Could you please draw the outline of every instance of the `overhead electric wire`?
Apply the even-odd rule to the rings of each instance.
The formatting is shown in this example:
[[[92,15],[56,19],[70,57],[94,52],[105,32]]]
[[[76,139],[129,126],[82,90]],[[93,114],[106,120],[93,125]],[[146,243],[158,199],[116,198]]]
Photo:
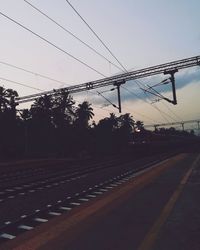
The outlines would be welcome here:
[[[25,26],[12,18],[5,14],[1,12],[0,11],[0,15],[4,16],[7,19],[13,22],[19,26],[32,34],[37,37],[44,41],[58,50],[62,52],[75,60],[92,70],[100,75],[104,77],[106,77],[105,75],[94,68],[81,60],[69,53],[65,50],[61,48],[47,39],[38,34]]]
[[[23,71],[27,73],[29,73],[33,75],[41,77],[55,82],[67,85],[65,82],[61,81],[55,79],[39,73],[31,71],[15,65],[11,64],[6,62],[0,61],[0,65],[1,64],[17,69]]]
[[[155,109],[161,114],[162,114],[162,118],[163,117],[165,120],[170,121],[165,118],[167,117],[164,117],[163,114],[164,114],[170,117],[171,119],[171,116],[158,108],[159,107],[155,106],[144,99],[143,100],[140,96],[139,99],[140,99],[146,103],[150,105]],[[133,92],[126,88],[127,87],[122,86],[123,90],[124,89],[138,98],[138,95],[137,95]]]
[[[81,19],[91,31],[98,39],[109,52],[116,60],[123,69],[123,71],[128,72],[124,66],[122,64],[116,57],[112,52],[106,45],[102,40],[86,21],[79,13],[74,7],[68,0],[66,0],[66,1],[75,12]],[[61,49],[47,40],[29,29],[22,25],[18,23],[18,25],[19,25],[35,35],[37,35],[38,36],[58,49],[66,53],[75,59],[82,63],[86,66],[92,69],[98,73],[104,76],[105,77],[103,74],[98,71],[97,71],[93,68],[92,68],[87,64],[86,64],[73,56],[67,52],[62,49]],[[26,0],[24,0],[25,2],[38,11],[52,21],[67,32],[68,32],[64,27],[51,18],[36,7],[31,4]],[[136,81],[136,82],[138,86],[138,81]],[[157,108],[156,108],[157,110],[159,109]],[[7,15],[6,17],[8,18]],[[13,19],[12,21],[14,21]]]
[[[96,37],[106,49],[118,63],[122,68],[123,70],[127,72],[127,71],[120,61],[118,59],[114,54],[103,41],[99,36],[94,30],[88,23],[75,8],[68,0],[66,0],[66,1],[69,5],[79,17],[85,24]]]
[[[15,81],[11,80],[6,78],[0,77],[0,81],[1,80],[13,83],[18,85],[32,89],[39,91],[45,91],[43,90],[38,88],[32,87],[28,85]]]
[[[161,97],[161,100],[165,98],[164,96],[154,89],[154,87],[159,86],[163,85],[161,84],[166,84],[165,82],[169,80],[169,78],[167,78],[158,83],[152,86],[148,86],[147,84],[147,86],[158,94],[157,96]],[[170,109],[167,104],[162,102],[162,103],[169,111],[170,112],[176,117],[176,119],[178,118],[178,120],[184,120],[183,119]],[[172,120],[176,121],[178,121],[176,120],[172,117]]]
[[[129,112],[130,111],[142,116],[149,120],[153,121],[154,122],[156,121],[151,118],[143,114],[137,112],[133,110],[130,110],[129,108]],[[106,98],[102,95],[100,95],[100,96],[106,100],[109,104],[113,106],[113,104],[110,100]],[[89,90],[88,93],[91,94],[95,94],[99,96],[99,93],[98,91],[96,92]],[[128,108],[125,106],[125,110],[126,108],[128,110]],[[135,95],[137,96],[136,93]],[[116,106],[115,103],[114,105]]]
[[[166,103],[161,103],[175,116],[178,120],[179,122],[179,120],[183,121],[183,119],[178,115],[170,108],[169,107]]]
[[[29,2],[30,1],[24,0],[25,4],[26,3],[41,14],[51,21],[67,33],[73,37],[81,43],[83,44],[95,53],[111,64],[115,67],[121,71],[122,70],[119,66],[112,62],[99,52],[94,48],[74,34],[62,25],[56,21],[48,15],[38,8]]]
[[[160,115],[162,112],[162,116],[165,120],[169,121],[170,120],[166,119],[167,118],[163,116],[163,114],[167,115],[171,120],[176,121],[172,116],[160,109],[155,105],[155,107],[153,104],[146,101],[144,102],[151,104],[149,105],[153,105],[151,106],[155,108],[153,109],[157,109],[158,112],[159,110]],[[140,81],[138,81],[139,83],[138,82],[140,89],[142,89],[145,94],[147,96],[148,100],[149,98],[146,92],[143,88],[141,88],[141,83],[144,87],[144,84]],[[155,91],[155,92],[159,93],[156,91]],[[161,93],[160,96],[162,96]],[[170,109],[169,110],[170,112]]]

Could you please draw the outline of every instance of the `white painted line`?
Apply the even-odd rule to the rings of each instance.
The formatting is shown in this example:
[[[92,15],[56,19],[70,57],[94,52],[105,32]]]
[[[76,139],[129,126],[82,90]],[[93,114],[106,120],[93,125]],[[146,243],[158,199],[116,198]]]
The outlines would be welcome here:
[[[57,203],[61,203],[63,201],[59,200],[58,199]]]
[[[47,207],[51,207],[53,205],[49,204],[48,203]]]
[[[72,208],[62,206],[60,207],[59,208],[59,209],[64,210],[71,210]]]
[[[86,202],[90,200],[85,198],[81,198],[78,200]]]
[[[36,212],[36,213],[40,211],[40,209],[38,209],[34,211]]]
[[[110,184],[110,186],[117,187],[119,185],[115,184]]]
[[[61,213],[55,212],[49,212],[50,215],[54,215],[57,216],[61,215]]]
[[[71,199],[70,195],[69,197],[68,195],[67,199]]]
[[[26,218],[28,216],[26,215],[22,215],[21,218]]]
[[[25,195],[25,193],[19,193],[19,195]]]
[[[3,224],[7,225],[11,224],[11,221],[7,221]]]
[[[87,195],[87,197],[91,198],[95,198],[97,196],[95,195]]]
[[[113,187],[112,186],[108,186],[105,188],[109,189],[113,189]]]
[[[76,193],[75,196],[78,196],[79,194],[80,193]]]
[[[79,204],[81,203],[73,202],[69,204],[77,206],[81,205]]]
[[[33,229],[33,227],[25,225],[21,225],[17,227],[20,229],[31,230]]]
[[[6,189],[7,192],[12,192],[16,190],[10,189]]]
[[[15,197],[16,196],[8,196],[9,199],[11,199]]]
[[[105,192],[109,190],[105,189],[102,189],[104,188],[100,189],[100,191]]]
[[[34,190],[29,190],[29,192],[33,193],[34,192],[36,191]]]
[[[38,218],[34,218],[35,221],[42,222],[43,223],[49,221],[46,219],[40,218],[36,217]]]
[[[10,234],[4,233],[0,235],[1,239],[2,238],[10,239],[11,240],[15,238],[16,236]]]
[[[99,191],[95,192],[94,193],[94,194],[98,194],[99,195],[104,193],[102,192],[97,192]]]

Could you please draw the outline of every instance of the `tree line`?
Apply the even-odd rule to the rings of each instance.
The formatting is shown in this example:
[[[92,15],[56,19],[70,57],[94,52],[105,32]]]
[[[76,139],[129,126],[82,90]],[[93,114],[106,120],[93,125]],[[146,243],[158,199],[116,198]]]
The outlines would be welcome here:
[[[85,157],[89,155],[106,154],[121,152],[127,148],[134,139],[142,138],[151,132],[145,130],[142,121],[134,121],[133,117],[128,113],[118,116],[112,113],[108,116],[96,122],[92,120],[94,116],[92,105],[88,102],[84,101],[77,106],[71,95],[63,91],[57,95],[45,95],[35,100],[29,109],[19,109],[15,99],[19,95],[14,89],[6,89],[0,86],[0,159],[33,157]]]

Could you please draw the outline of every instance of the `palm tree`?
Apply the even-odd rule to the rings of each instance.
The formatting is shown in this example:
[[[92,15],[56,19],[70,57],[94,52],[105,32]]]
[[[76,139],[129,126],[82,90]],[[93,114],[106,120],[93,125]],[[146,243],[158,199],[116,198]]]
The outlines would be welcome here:
[[[53,105],[52,101],[52,97],[47,95],[44,95],[35,100],[35,101],[31,107],[30,112],[33,120],[39,122],[40,124],[44,124],[49,125],[51,124],[52,116],[52,109]]]
[[[56,127],[62,127],[67,125],[67,126],[71,125],[76,115],[74,110],[74,106],[75,102],[74,102],[72,97],[65,91],[64,90],[58,95],[60,96],[54,96],[54,101],[52,117],[53,115],[53,122]]]
[[[77,109],[76,112],[77,118],[76,122],[80,127],[84,128],[88,128],[89,124],[89,120],[93,118],[94,114],[93,111],[93,107],[92,109],[91,104],[86,101],[82,102],[84,103],[79,104]]]
[[[5,89],[4,87],[0,86],[0,112],[4,112],[4,111],[9,109],[10,107],[10,109],[15,110],[16,105],[15,100],[15,99],[18,95],[19,94],[15,91],[11,89]]]
[[[136,124],[136,132],[143,132],[144,130],[144,123],[141,121],[137,121]]]
[[[129,132],[132,132],[133,128],[134,130],[135,122],[132,116],[128,113],[127,113],[123,115],[122,114],[119,118],[119,121],[121,126],[119,127],[127,129]]]

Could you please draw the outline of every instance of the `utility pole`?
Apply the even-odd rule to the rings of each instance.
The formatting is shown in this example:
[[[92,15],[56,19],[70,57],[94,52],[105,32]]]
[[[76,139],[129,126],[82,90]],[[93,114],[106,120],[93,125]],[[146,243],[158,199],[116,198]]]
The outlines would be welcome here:
[[[118,105],[119,113],[121,113],[121,97],[120,88],[121,84],[125,84],[126,81],[124,80],[120,81],[118,81],[113,84],[113,85],[117,87],[118,101]]]
[[[184,123],[181,123],[182,128],[183,132],[185,128],[184,127]]]
[[[200,121],[197,121],[198,134],[199,136],[200,134]]]
[[[175,105],[177,104],[176,91],[175,82],[175,78],[174,76],[177,71],[178,73],[178,70],[176,69],[172,70],[166,70],[164,71],[164,75],[169,74],[170,74],[170,78],[172,85],[173,99],[171,102]]]

